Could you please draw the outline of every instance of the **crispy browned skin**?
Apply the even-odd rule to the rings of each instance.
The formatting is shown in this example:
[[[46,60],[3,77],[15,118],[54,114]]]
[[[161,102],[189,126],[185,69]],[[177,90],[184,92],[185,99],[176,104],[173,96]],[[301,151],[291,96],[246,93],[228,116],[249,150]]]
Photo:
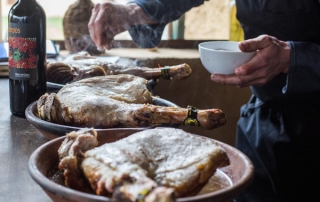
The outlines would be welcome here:
[[[171,124],[176,124],[181,125],[188,116],[188,108],[158,106],[150,104],[130,104],[112,99],[108,98],[92,98],[85,102],[81,102],[76,105],[73,105],[68,102],[60,103],[58,95],[53,93],[49,95],[48,94],[41,96],[39,103],[45,103],[44,105],[38,104],[38,112],[41,119],[56,123],[73,126],[103,128],[126,127],[140,127],[157,126]],[[209,130],[222,126],[227,122],[224,113],[219,109],[207,109],[198,111],[197,119],[199,120],[199,126],[203,127]]]
[[[89,132],[93,129],[84,129],[76,133],[74,132],[67,135],[59,150],[60,162],[60,168],[65,170],[66,183],[69,184],[80,179],[73,179],[78,176],[71,173],[83,173],[97,195],[112,195],[116,198],[122,201],[136,201],[140,193],[147,192],[143,197],[143,202],[152,202],[157,201],[168,202],[174,200],[173,193],[174,192],[175,197],[181,197],[207,182],[210,177],[214,174],[217,168],[225,166],[229,164],[229,160],[227,155],[223,149],[211,139],[205,138],[188,133],[180,129],[168,128],[156,128],[139,132],[125,138],[112,143],[108,143],[93,149],[95,142],[94,132]],[[74,161],[81,162],[78,166],[74,166]]]
[[[84,129],[76,132],[72,132],[67,135],[63,142],[58,151],[60,161],[58,166],[60,170],[64,170],[65,181],[65,185],[73,188],[80,191],[91,193],[93,192],[88,182],[84,176],[83,172],[81,168],[81,164],[84,158],[84,155],[86,151],[95,147],[98,145],[97,134],[95,130],[89,129]]]
[[[192,70],[188,64],[182,64],[160,68],[155,68],[132,66],[122,65],[120,64],[106,63],[94,57],[90,56],[82,56],[79,58],[77,58],[81,56],[74,56],[75,59],[64,62],[51,62],[47,64],[47,80],[51,82],[63,84],[76,80],[98,76],[111,75],[128,74],[138,76],[147,79],[157,79],[161,78],[168,79],[174,79],[181,80],[186,78],[192,74]]]
[[[135,127],[158,126],[168,124],[183,124],[190,125],[194,124],[195,118],[190,121],[185,121],[189,117],[189,108],[173,107],[167,107],[152,105],[153,99],[145,84],[147,82],[143,78],[130,75],[109,75],[109,76],[89,78],[65,86],[56,94],[52,93],[41,96],[38,102],[38,113],[40,118],[51,122],[73,126],[102,128],[123,127]],[[206,109],[198,111],[195,117],[198,125],[207,129],[213,129],[224,125],[226,121],[224,113],[219,109]]]
[[[115,64],[108,64],[107,67],[107,71],[106,69],[107,74],[115,74],[113,75],[122,74],[129,74],[142,77],[146,79],[156,79],[160,78],[171,79],[182,80],[186,78],[191,75],[192,71],[191,67],[187,64],[186,63],[182,64],[159,68],[140,67],[130,66],[126,66]],[[167,70],[167,73],[164,72]]]
[[[65,84],[73,80],[73,68],[68,64],[60,62],[50,62],[52,63],[47,63],[46,67],[47,81],[60,84]]]
[[[73,55],[67,58],[65,62],[72,65],[85,66],[92,66],[90,65],[100,66],[104,69],[107,75],[129,74],[142,77],[146,79],[156,79],[160,78],[181,80],[186,78],[191,75],[192,71],[189,65],[185,63],[177,65],[158,68],[142,67],[126,65],[119,64],[109,63],[104,62],[98,58],[87,53],[87,52],[83,51]]]
[[[65,84],[72,81],[80,80],[85,78],[89,78],[97,76],[105,76],[106,74],[105,70],[100,66],[96,65],[74,65],[66,63],[60,62],[51,62],[46,65],[47,70],[46,71],[47,76],[47,80],[54,83]]]

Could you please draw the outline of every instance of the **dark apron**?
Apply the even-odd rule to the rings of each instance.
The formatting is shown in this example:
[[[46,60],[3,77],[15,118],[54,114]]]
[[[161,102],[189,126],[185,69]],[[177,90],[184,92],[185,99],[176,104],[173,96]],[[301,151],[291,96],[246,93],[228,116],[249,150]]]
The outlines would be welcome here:
[[[236,147],[247,155],[253,163],[255,168],[255,178],[252,184],[237,198],[237,202],[248,201],[260,202],[295,201],[320,201],[320,101],[308,102],[293,102],[281,93],[286,77],[281,75],[263,87],[252,87],[253,95],[248,103],[241,108],[241,115],[238,123]],[[243,27],[246,38],[253,38],[263,34],[268,34],[276,37],[281,40],[308,41],[320,43],[320,6],[318,0],[237,0],[237,16]]]
[[[263,102],[254,96],[252,96],[249,103],[241,107],[241,116],[238,123],[236,147],[245,153],[250,158],[254,165],[255,169],[255,179],[248,189],[238,197],[237,201],[320,201],[320,111],[320,107],[312,108],[304,105],[300,106],[294,106],[276,105]]]

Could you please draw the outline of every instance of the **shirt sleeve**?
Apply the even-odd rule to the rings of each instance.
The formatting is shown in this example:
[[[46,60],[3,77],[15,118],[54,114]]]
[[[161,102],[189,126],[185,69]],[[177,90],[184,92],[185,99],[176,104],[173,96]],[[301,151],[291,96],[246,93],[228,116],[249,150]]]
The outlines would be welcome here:
[[[284,86],[283,91],[284,94],[305,93],[319,92],[320,90],[320,45],[315,43],[307,42],[295,42],[289,41],[290,46],[291,50],[290,61],[290,66],[287,78],[286,86]]]
[[[149,17],[155,21],[159,22],[158,24],[150,25],[141,25],[143,24],[133,26],[128,30],[133,40],[139,47],[146,48],[151,48],[156,46],[160,43],[163,31],[167,23],[171,22],[180,18],[180,16],[192,8],[203,4],[204,0],[136,0],[133,2],[140,6]]]

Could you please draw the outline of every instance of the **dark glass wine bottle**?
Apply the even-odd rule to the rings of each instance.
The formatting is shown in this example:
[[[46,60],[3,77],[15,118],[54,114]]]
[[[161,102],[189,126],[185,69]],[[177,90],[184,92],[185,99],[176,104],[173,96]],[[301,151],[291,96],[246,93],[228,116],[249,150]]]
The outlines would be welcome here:
[[[10,108],[13,115],[21,116],[24,117],[27,106],[34,101],[35,101],[46,92],[46,70],[45,66],[46,62],[46,16],[42,7],[34,0],[18,0],[11,8],[8,15],[8,31],[9,53],[9,80],[10,102]]]

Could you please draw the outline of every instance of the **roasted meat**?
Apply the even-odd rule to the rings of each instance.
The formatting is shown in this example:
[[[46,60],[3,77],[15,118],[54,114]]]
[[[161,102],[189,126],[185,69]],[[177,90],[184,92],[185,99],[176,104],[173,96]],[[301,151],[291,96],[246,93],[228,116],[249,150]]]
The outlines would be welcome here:
[[[186,108],[157,106],[152,104],[152,97],[145,84],[146,80],[140,77],[129,75],[108,75],[110,76],[97,77],[81,80],[65,86],[57,93],[46,94],[40,97],[37,104],[38,114],[41,119],[60,124],[83,127],[105,128],[120,127],[136,127],[157,126],[171,124],[197,125],[208,129],[212,129],[224,125],[226,121],[224,113],[219,109],[194,110],[193,108]]]
[[[111,196],[121,201],[138,201],[137,198],[144,202],[155,201],[172,201],[177,197],[182,197],[198,187],[205,184],[218,168],[229,164],[228,156],[222,148],[212,140],[188,133],[180,129],[166,128],[156,128],[142,131],[134,134],[126,138],[94,148],[97,144],[96,133],[93,129],[83,129],[77,132],[73,132],[67,135],[59,150],[59,155],[60,159],[59,168],[64,170],[64,174],[67,186],[84,191],[88,189],[85,184],[86,179],[95,193],[99,195]]]
[[[47,64],[47,80],[51,82],[63,84],[74,81],[86,78],[97,76],[111,75],[128,74],[138,76],[147,79],[156,79],[161,78],[182,80],[189,76],[193,72],[189,65],[185,64],[182,64],[168,67],[156,68],[129,66],[111,63],[106,63],[93,56],[84,53],[80,53],[69,58],[62,62],[51,62]]]
[[[83,191],[88,193],[92,193],[92,190],[90,186],[88,186],[88,182],[83,176],[83,172],[81,166],[82,160],[84,159],[84,155],[86,151],[91,149],[97,146],[98,144],[96,131],[94,130],[83,129],[76,132],[69,133],[63,143],[58,150],[59,158],[61,161],[59,166],[64,169],[64,176],[66,177],[65,184],[67,187],[71,187],[77,190]]]
[[[106,74],[105,70],[100,66],[96,65],[82,65],[70,64],[62,62],[51,62],[46,65],[47,71],[47,80],[50,82],[61,84],[66,84],[66,83],[86,78],[89,78],[97,76],[105,76]]]

